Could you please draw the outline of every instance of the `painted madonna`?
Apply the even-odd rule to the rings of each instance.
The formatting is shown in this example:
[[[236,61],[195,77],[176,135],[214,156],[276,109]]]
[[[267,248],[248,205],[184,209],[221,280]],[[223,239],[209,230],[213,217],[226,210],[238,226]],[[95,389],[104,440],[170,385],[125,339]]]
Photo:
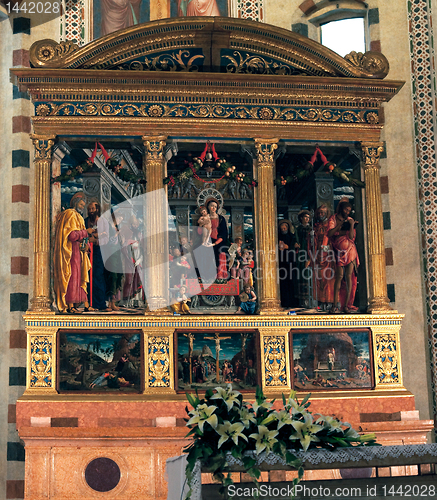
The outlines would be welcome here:
[[[220,157],[213,144],[207,143],[199,156],[195,156],[191,151],[181,151],[168,164],[168,176],[165,180],[168,186],[168,201],[176,223],[174,232],[169,231],[170,285],[170,293],[174,303],[180,300],[179,293],[181,286],[190,299],[189,310],[184,307],[181,313],[172,306],[172,310],[178,314],[233,314],[245,310],[250,315],[256,311],[255,302],[251,308],[241,309],[241,295],[246,284],[252,288],[256,285],[253,278],[254,263],[253,254],[253,223],[252,208],[253,190],[257,184],[251,177],[249,163],[238,151],[226,153]]]

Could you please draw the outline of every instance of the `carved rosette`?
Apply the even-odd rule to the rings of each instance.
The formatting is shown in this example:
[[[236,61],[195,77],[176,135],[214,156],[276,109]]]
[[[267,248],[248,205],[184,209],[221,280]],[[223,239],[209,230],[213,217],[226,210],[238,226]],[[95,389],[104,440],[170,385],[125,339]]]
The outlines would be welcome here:
[[[31,135],[34,146],[35,178],[35,191],[34,204],[35,222],[34,245],[34,263],[35,267],[34,280],[34,295],[31,301],[31,312],[43,312],[51,313],[50,282],[50,185],[51,167],[53,148],[55,141],[55,137],[47,136]]]
[[[384,332],[376,332],[372,329],[374,333],[375,375],[376,387],[380,389],[385,387],[389,388],[398,387],[402,387],[402,383],[401,362],[399,336],[398,331],[390,333]]]
[[[368,311],[376,314],[385,313],[392,310],[389,304],[389,299],[387,295],[386,267],[381,193],[380,182],[380,168],[379,159],[383,148],[381,143],[362,143],[365,182],[366,188],[365,192],[366,204],[366,218],[368,242],[369,270],[369,281],[370,289]]]
[[[163,336],[162,332],[158,335],[154,335],[153,332],[145,333],[145,351],[146,355],[145,364],[145,393],[161,393],[174,392],[173,346],[172,331]]]
[[[364,76],[381,79],[388,75],[389,69],[389,63],[385,56],[381,52],[369,51],[364,53],[352,51],[344,57],[351,65],[362,71],[362,75],[356,75],[359,76]]]
[[[55,349],[55,332],[52,334],[30,334],[28,344],[27,388],[26,393],[56,393],[55,386],[56,368]]]
[[[57,43],[56,41],[49,39],[46,39],[35,42],[31,47],[29,57],[31,62],[34,67],[61,67],[65,59],[79,49],[79,46],[75,43],[69,41]]]
[[[281,391],[290,387],[290,377],[288,359],[288,353],[289,349],[287,337],[276,332],[271,333],[261,332],[262,343],[262,381],[263,389],[267,392]]]

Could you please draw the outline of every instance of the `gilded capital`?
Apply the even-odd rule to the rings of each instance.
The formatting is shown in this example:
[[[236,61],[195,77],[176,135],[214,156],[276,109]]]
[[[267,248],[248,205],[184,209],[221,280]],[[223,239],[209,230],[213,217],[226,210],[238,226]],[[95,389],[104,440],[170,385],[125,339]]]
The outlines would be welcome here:
[[[50,136],[36,135],[32,134],[31,138],[34,145],[34,161],[51,161],[52,154],[55,141],[55,136]]]
[[[268,164],[273,164],[274,160],[274,151],[278,148],[278,144],[279,139],[255,139],[255,147],[257,152],[258,162]]]
[[[380,155],[383,150],[383,145],[379,141],[374,143],[361,143],[363,154],[363,161],[365,170],[373,168],[380,168],[379,162],[380,158]]]
[[[166,144],[167,136],[143,136],[142,138],[145,149],[145,157],[149,160],[163,160],[163,151]]]

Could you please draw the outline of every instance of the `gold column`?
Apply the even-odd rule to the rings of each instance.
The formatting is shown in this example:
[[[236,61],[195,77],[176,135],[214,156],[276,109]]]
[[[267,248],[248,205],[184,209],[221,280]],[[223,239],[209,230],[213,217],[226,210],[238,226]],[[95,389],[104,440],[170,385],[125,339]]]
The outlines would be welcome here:
[[[363,151],[365,186],[367,236],[368,242],[369,284],[369,288],[370,294],[368,302],[368,312],[374,314],[388,313],[388,311],[395,312],[390,306],[387,294],[386,267],[385,251],[383,231],[382,203],[381,198],[380,175],[380,167],[379,160],[381,151],[383,150],[382,143],[377,142],[373,143],[367,143],[363,142],[361,145]]]
[[[50,282],[50,182],[51,170],[52,150],[55,138],[55,136],[31,135],[35,150],[34,162],[35,166],[34,225],[34,290],[31,302],[30,312],[44,313],[54,313],[51,309]]]
[[[277,264],[277,216],[274,183],[274,173],[275,167],[274,152],[278,147],[277,143],[279,139],[255,139],[255,146],[257,153],[256,175],[258,184],[254,206],[254,210],[257,241],[257,264],[258,273],[260,314],[273,314],[282,311],[279,296],[279,286]]]
[[[150,20],[157,20],[171,17],[170,10],[170,0],[156,0],[150,3]]]
[[[166,235],[168,224],[168,205],[163,182],[166,170],[166,162],[163,152],[167,136],[143,136],[142,138],[145,149],[143,160],[143,169],[147,183],[146,187],[147,199],[147,231],[146,246],[147,286],[147,300],[150,311],[145,314],[171,314],[167,308],[169,304],[168,297],[169,288],[168,265],[168,251],[166,247]]]

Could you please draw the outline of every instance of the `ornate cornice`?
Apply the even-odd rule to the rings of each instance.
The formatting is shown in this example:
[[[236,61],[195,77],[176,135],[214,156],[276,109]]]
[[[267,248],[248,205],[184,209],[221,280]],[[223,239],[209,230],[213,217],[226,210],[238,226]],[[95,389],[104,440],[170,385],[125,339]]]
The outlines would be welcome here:
[[[344,58],[311,39],[275,26],[240,19],[213,17],[191,17],[145,23],[109,34],[80,48],[75,44],[67,42],[58,43],[48,39],[35,42],[30,49],[30,60],[33,67],[67,69],[166,71],[202,71],[260,74],[351,77],[382,79],[388,74],[389,65],[385,57],[378,52],[352,53]]]
[[[149,316],[116,317],[112,316],[87,316],[73,317],[69,315],[58,315],[54,316],[26,314],[24,318],[27,327],[37,328],[42,327],[103,329],[144,328],[213,328],[242,328],[246,329],[263,328],[290,328],[302,329],[329,328],[400,327],[404,316],[400,314],[362,315],[346,315],[333,318],[332,315],[318,316],[301,316],[291,317],[286,315],[282,317],[274,316],[262,316],[246,317],[242,320],[233,316],[188,318],[153,318]]]

